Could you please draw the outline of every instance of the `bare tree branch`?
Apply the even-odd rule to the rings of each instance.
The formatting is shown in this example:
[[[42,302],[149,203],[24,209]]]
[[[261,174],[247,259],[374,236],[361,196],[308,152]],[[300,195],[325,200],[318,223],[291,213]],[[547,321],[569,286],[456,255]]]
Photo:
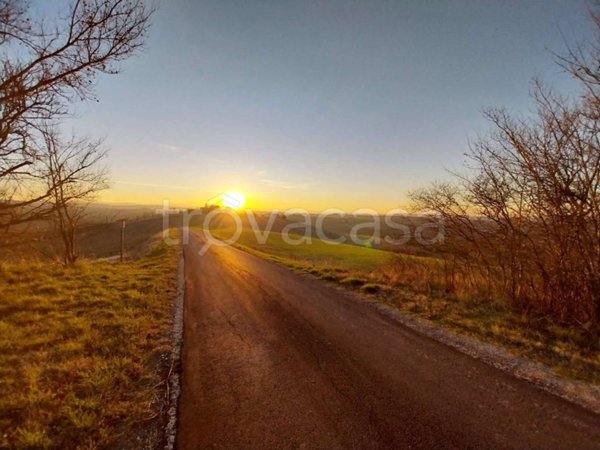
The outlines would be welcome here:
[[[77,99],[85,100],[92,97],[94,82],[99,73],[114,74],[118,72],[120,62],[134,54],[143,44],[153,10],[145,6],[143,0],[73,0],[66,17],[54,19],[50,28],[45,22],[36,22],[28,16],[28,3],[16,0],[0,0],[0,72],[0,227],[37,218],[33,211],[43,215],[39,205],[48,203],[49,192],[40,183],[40,142],[44,142],[44,125],[51,121],[56,121],[70,112],[72,102]]]

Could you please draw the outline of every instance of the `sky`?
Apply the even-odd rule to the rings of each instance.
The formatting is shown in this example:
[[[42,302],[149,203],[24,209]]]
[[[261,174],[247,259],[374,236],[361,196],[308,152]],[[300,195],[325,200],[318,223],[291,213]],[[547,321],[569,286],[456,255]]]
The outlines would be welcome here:
[[[534,76],[563,92],[575,93],[576,85],[555,62],[552,52],[565,53],[565,42],[592,41],[594,32],[584,0],[511,1],[355,1],[161,0],[143,51],[123,64],[122,74],[100,77],[96,89],[98,101],[76,105],[76,116],[65,125],[76,133],[105,138],[110,151],[108,162],[112,186],[99,197],[102,202],[159,204],[168,199],[172,205],[196,207],[225,191],[245,192],[249,208],[305,208],[310,210],[374,208],[379,211],[406,205],[409,191],[449,177],[448,170],[460,169],[469,141],[489,129],[480,112],[486,107],[501,106],[525,115],[533,109],[528,93]]]

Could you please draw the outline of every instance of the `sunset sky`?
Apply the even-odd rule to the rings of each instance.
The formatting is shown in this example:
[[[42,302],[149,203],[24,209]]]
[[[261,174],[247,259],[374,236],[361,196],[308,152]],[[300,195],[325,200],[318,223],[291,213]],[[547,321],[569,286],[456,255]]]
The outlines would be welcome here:
[[[482,107],[502,105],[525,113],[532,107],[527,95],[532,77],[537,76],[564,92],[573,92],[574,83],[556,66],[550,50],[564,53],[565,43],[589,38],[592,29],[584,1],[295,1],[221,1],[163,0],[154,16],[145,51],[125,63],[123,74],[101,77],[96,90],[99,101],[77,105],[77,117],[66,126],[78,133],[107,137],[112,187],[100,197],[100,201],[159,205],[166,198],[174,205],[198,206],[221,192],[238,191],[247,194],[249,206],[257,209],[303,207],[312,210],[335,207],[349,210],[369,206],[381,211],[405,204],[407,191],[445,177],[445,168],[458,169],[469,141],[487,128],[481,117]]]

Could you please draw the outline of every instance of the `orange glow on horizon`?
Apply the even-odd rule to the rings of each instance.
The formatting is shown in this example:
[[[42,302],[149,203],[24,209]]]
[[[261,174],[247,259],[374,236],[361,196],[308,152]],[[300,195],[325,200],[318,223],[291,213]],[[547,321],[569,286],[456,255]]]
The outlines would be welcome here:
[[[395,202],[374,196],[370,198],[366,195],[361,199],[339,195],[334,192],[314,196],[314,192],[261,190],[245,189],[245,186],[229,186],[229,189],[203,189],[165,192],[164,188],[145,186],[117,185],[99,194],[97,203],[118,204],[129,204],[143,206],[161,206],[164,200],[168,200],[170,206],[176,208],[200,208],[219,196],[223,197],[229,194],[241,194],[244,198],[243,205],[239,207],[223,203],[224,206],[236,209],[245,209],[259,211],[267,211],[275,209],[282,211],[294,208],[302,209],[312,212],[318,212],[331,208],[337,208],[350,212],[360,208],[371,208],[382,213],[403,205],[399,202],[406,202],[406,198],[402,196]]]

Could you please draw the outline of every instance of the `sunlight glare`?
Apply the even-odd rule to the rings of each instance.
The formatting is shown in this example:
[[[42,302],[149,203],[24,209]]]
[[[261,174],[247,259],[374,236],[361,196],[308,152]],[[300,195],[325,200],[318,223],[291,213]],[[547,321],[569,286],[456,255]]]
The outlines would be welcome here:
[[[236,209],[242,208],[246,203],[246,198],[244,194],[239,192],[228,192],[223,195],[222,201],[223,205],[229,208]]]

